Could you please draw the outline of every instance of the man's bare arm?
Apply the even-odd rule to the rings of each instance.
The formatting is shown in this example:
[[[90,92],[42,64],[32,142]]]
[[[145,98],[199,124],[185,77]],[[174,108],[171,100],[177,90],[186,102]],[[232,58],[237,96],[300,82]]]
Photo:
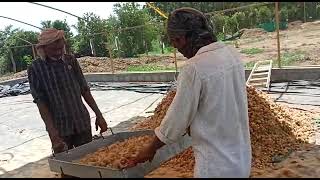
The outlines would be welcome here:
[[[95,113],[97,117],[100,116],[102,116],[102,114],[95,101],[90,91],[91,90],[86,90],[88,91],[84,91],[82,94],[82,95],[87,103],[90,107]]]
[[[94,112],[95,112],[96,116],[96,120],[95,124],[96,128],[96,131],[98,131],[98,127],[100,127],[100,133],[107,131],[107,124],[103,116],[94,99],[89,89],[87,90],[82,92],[82,95],[87,103]]]
[[[59,133],[55,127],[54,127],[52,115],[49,110],[46,104],[39,102],[38,101],[37,106],[38,108],[42,119],[45,124],[47,130],[52,143],[53,148],[55,152],[60,152],[64,150],[65,150],[64,143],[59,134]]]

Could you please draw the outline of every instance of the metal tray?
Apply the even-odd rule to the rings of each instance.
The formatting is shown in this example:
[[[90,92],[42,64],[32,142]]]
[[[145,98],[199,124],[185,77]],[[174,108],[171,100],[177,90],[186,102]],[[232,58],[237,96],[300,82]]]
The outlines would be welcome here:
[[[99,148],[107,146],[116,142],[117,141],[122,141],[131,137],[146,135],[153,135],[155,131],[149,130],[146,131],[122,132],[94,140],[89,143],[64,152],[53,155],[48,158],[49,166],[51,171],[77,177],[86,178],[112,178],[110,177],[119,178],[134,178],[143,177],[155,169],[159,167],[161,163],[166,161],[180,153],[184,150],[191,146],[191,138],[188,136],[184,136],[176,143],[164,146],[158,150],[154,158],[151,162],[148,161],[131,168],[123,170],[109,168],[107,167],[102,167],[86,165],[82,165],[78,163],[74,162],[80,159],[86,155],[94,152],[98,150]]]

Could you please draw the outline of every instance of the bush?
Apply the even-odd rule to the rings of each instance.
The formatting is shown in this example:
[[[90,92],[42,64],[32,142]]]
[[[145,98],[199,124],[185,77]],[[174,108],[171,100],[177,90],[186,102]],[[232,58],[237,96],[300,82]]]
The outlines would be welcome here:
[[[288,21],[289,15],[288,9],[285,7],[283,8],[281,8],[280,13],[280,21],[284,22],[287,21]]]
[[[23,60],[24,62],[27,66],[31,65],[32,61],[33,61],[33,57],[29,55],[25,55],[24,57],[23,55]]]
[[[10,64],[6,57],[2,56],[0,56],[0,75],[1,75],[5,74],[9,72],[9,68]]]
[[[211,20],[213,24],[215,27],[215,31],[216,33],[223,32],[223,27],[225,24],[226,20],[226,16],[224,16],[221,14],[214,14],[216,15],[212,16]]]
[[[248,19],[245,14],[244,12],[237,12],[233,15],[237,22],[237,27],[238,31],[239,29],[248,28],[249,26]]]
[[[267,23],[271,21],[273,17],[273,14],[269,8],[265,6],[262,6],[258,11],[258,23],[262,24],[263,23]]]
[[[264,50],[263,49],[255,48],[252,48],[248,49],[244,49],[239,52],[242,53],[250,55],[258,54],[264,52]]]

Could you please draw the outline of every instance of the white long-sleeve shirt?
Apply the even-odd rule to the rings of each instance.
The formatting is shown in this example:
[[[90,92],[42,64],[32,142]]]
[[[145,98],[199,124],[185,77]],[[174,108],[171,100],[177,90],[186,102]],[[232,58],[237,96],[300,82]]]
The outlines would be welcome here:
[[[251,166],[251,148],[249,127],[247,99],[245,80],[245,73],[244,66],[240,60],[239,54],[232,48],[227,46],[220,42],[216,42],[201,48],[194,57],[190,59],[188,63],[179,74],[177,90],[175,97],[167,112],[166,116],[159,127],[155,129],[156,136],[164,143],[169,144],[178,140],[186,131],[189,125],[192,139],[192,145],[196,161],[194,177],[249,177]]]

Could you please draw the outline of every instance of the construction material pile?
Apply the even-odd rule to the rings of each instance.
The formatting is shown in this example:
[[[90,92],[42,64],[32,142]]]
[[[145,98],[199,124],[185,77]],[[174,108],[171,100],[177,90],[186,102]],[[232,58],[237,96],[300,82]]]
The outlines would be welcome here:
[[[27,77],[27,70],[24,70],[13,74],[9,74],[5,76],[1,76],[0,78],[0,82],[2,81],[6,81],[12,79],[18,78]]]
[[[151,143],[152,137],[153,136],[147,135],[143,135],[145,136],[132,137],[121,142],[114,143],[109,146],[101,148],[97,151],[93,153],[87,155],[81,159],[79,161],[80,164],[95,166],[107,167],[111,168],[120,169],[124,167],[126,167],[127,161],[129,159],[136,156],[136,155],[146,144]]]
[[[156,64],[157,66],[161,66],[166,67],[170,66],[174,67],[174,58],[171,56],[165,55],[167,56],[144,56],[136,58],[114,58],[113,61],[114,71],[118,72],[127,70],[128,66],[135,66],[147,64]],[[105,72],[112,72],[111,66],[111,62],[110,58],[106,57],[96,57],[84,56],[86,57],[77,58],[78,61],[83,72],[84,73]],[[16,74],[9,74],[5,76],[1,76],[0,78],[0,82],[16,78],[27,77],[27,70],[23,70],[23,71],[15,73]],[[180,59],[184,59],[182,58],[178,58],[178,60]]]
[[[308,139],[314,132],[312,120],[312,115],[301,111],[290,109],[284,106],[280,106],[274,103],[266,94],[257,91],[252,87],[247,87],[248,98],[249,118],[250,129],[252,148],[252,177],[262,174],[260,170],[274,166],[274,162],[280,162],[282,158],[287,156],[290,152],[298,150],[303,145],[307,143]],[[90,154],[80,160],[80,163],[89,165],[116,168],[124,167],[127,159],[135,156],[143,146],[151,142],[151,136],[142,136],[128,139],[122,142],[118,142],[107,147],[99,149],[97,152]],[[183,152],[163,163],[160,167],[149,174],[145,177],[163,177],[167,176],[176,177],[192,177],[195,161],[191,146]],[[150,117],[133,127],[132,130],[153,129],[159,126],[167,111],[175,95],[175,91],[170,91],[157,107],[153,116]]]
[[[151,172],[147,175],[144,177],[149,178],[157,178],[170,177],[185,178],[189,178],[193,177],[193,172],[195,163],[195,159],[193,153],[193,151],[191,147],[190,147],[174,157],[163,163],[162,163],[160,167]]]
[[[275,103],[265,94],[261,92],[257,92],[253,87],[247,87],[248,98],[249,118],[250,126],[251,140],[253,157],[252,166],[258,168],[264,168],[272,165],[271,162],[275,162],[276,157],[284,156],[291,152],[299,149],[301,145],[307,143],[310,136],[314,134],[314,126],[312,122],[312,114],[310,114],[296,110],[294,110],[284,106],[280,106]]]
[[[263,35],[267,34],[267,33],[264,29],[260,28],[247,29],[245,28],[240,30],[244,32],[243,33],[241,37],[241,39],[250,38],[261,37]]]
[[[252,87],[247,87],[248,98],[249,118],[253,158],[252,160],[253,176],[255,171],[261,169],[273,166],[273,162],[277,162],[279,158],[284,157],[291,152],[299,149],[301,145],[307,143],[309,137],[314,134],[314,127],[312,121],[312,114],[291,109],[284,106],[282,107],[273,102],[266,94],[257,91]],[[151,173],[156,177],[160,175],[155,172],[157,171],[163,172],[167,169],[174,168],[180,173],[193,172],[194,159],[192,149],[190,148],[185,151],[174,158],[166,162],[158,169]],[[139,124],[132,128],[135,130],[148,129],[153,129],[159,125],[164,117],[166,112],[174,97],[175,93],[174,91],[168,93],[167,97],[165,97],[155,110],[155,114]]]
[[[135,66],[147,64],[152,64],[157,63],[157,65],[161,65],[165,66],[172,65],[173,58],[169,56],[143,56],[145,57],[133,58],[127,58],[123,59],[119,58],[112,59],[113,63],[114,71],[126,71],[129,65],[130,66]],[[112,71],[110,58],[104,57],[80,57],[82,58],[78,58],[79,63],[81,68],[84,73],[93,72],[110,72]]]
[[[144,130],[149,129],[153,130],[160,125],[161,122],[165,116],[168,109],[175,96],[176,92],[174,91],[169,91],[166,96],[166,97],[163,98],[161,102],[156,108],[154,112],[154,115],[149,117],[145,120],[139,123],[130,130]]]
[[[273,167],[271,167],[257,173],[257,178],[261,177],[268,178],[318,178],[320,173],[319,168],[320,170],[320,154],[319,156],[320,146],[318,145],[307,145],[303,150],[294,152],[285,160],[282,162],[278,164]]]

